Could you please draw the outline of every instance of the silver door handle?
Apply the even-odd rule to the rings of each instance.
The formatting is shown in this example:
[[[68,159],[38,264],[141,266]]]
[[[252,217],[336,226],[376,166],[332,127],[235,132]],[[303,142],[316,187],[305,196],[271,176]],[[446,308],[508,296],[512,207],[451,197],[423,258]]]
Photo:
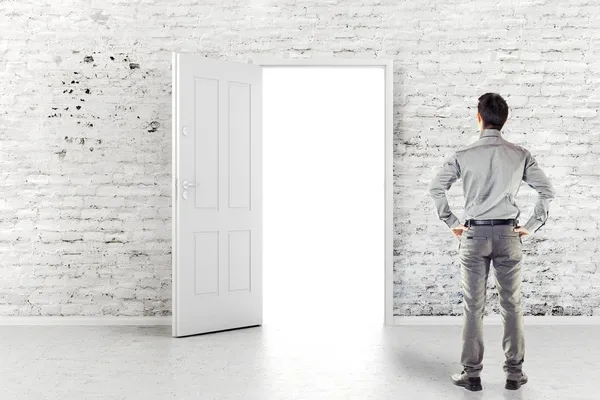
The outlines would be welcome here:
[[[194,184],[189,183],[187,180],[185,180],[182,182],[182,186],[184,189],[188,189],[188,187],[195,187],[200,185]]]

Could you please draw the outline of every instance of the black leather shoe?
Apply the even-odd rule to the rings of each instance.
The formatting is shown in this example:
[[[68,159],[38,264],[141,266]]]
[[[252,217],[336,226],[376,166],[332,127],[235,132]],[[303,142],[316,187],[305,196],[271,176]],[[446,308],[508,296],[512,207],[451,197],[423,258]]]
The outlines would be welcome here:
[[[506,382],[505,388],[509,390],[515,390],[519,389],[522,385],[528,382],[528,378],[525,373],[522,373],[522,376],[520,380],[513,380],[507,379]]]
[[[482,389],[481,381],[480,377],[468,377],[464,370],[461,373],[452,375],[451,379],[454,384],[458,386],[461,386],[468,390],[473,391],[481,391]]]

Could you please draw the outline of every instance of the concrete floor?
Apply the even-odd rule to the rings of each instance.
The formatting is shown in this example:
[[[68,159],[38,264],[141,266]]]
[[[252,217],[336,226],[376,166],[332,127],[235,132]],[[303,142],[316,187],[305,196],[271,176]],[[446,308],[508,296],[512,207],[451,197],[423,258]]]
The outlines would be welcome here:
[[[455,399],[600,400],[598,385],[600,345],[600,326],[526,326],[526,348],[524,368],[530,381],[518,391],[504,390],[500,326],[485,326],[485,356],[482,374],[483,392],[471,392],[451,384],[449,375],[462,370],[459,361],[461,326],[411,326],[359,328],[350,324],[344,329],[323,329],[318,326],[291,328],[265,326],[176,339],[170,337],[170,327],[94,326],[0,326],[0,400],[33,399],[89,400],[136,399],[255,399],[366,400],[377,399],[428,400]]]

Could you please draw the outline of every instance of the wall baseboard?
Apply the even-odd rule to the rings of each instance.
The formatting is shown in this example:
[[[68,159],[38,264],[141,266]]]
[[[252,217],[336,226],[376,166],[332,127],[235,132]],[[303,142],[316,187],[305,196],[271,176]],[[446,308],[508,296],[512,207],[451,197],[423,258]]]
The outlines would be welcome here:
[[[524,325],[530,326],[539,325],[600,325],[600,316],[524,316]],[[462,316],[394,316],[393,325],[453,325],[462,326],[463,321]],[[501,315],[484,316],[484,325],[502,325]]]
[[[90,325],[101,326],[120,325],[143,326],[171,326],[172,316],[148,317],[82,316],[0,316],[0,326],[17,325],[44,325],[48,326],[63,325]],[[600,325],[600,316],[524,316],[524,324],[529,326],[540,325]],[[393,326],[414,325],[449,325],[462,326],[462,316],[394,316]],[[501,317],[498,315],[484,316],[484,325],[502,325]]]
[[[0,316],[0,326],[13,325],[45,325],[49,326],[58,325],[95,325],[99,326],[116,325],[151,326],[162,325],[171,325],[172,317],[170,316],[147,317],[111,316]]]

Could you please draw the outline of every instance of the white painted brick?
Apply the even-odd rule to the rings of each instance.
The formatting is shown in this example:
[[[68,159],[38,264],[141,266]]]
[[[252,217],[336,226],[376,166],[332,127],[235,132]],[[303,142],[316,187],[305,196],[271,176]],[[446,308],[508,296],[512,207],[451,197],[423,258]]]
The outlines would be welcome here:
[[[434,214],[425,188],[444,158],[465,143],[475,128],[474,114],[477,97],[487,91],[500,91],[513,109],[506,133],[509,139],[530,149],[556,185],[558,197],[551,207],[551,220],[526,243],[525,266],[548,265],[552,270],[538,273],[522,288],[532,295],[524,303],[525,314],[563,305],[564,311],[598,316],[598,285],[582,287],[573,282],[589,282],[594,276],[599,248],[594,244],[600,220],[597,157],[600,153],[599,116],[600,56],[597,51],[600,26],[588,16],[598,14],[600,7],[590,2],[516,2],[500,9],[493,0],[479,0],[450,6],[442,0],[419,2],[380,2],[367,5],[308,2],[300,15],[293,4],[172,3],[166,16],[162,2],[147,0],[143,6],[112,0],[96,5],[104,20],[92,16],[80,0],[71,5],[8,1],[2,8],[11,18],[0,20],[0,86],[0,170],[6,173],[0,177],[0,249],[2,253],[0,315],[170,315],[171,210],[170,185],[171,76],[169,51],[201,51],[211,57],[243,62],[259,57],[378,57],[394,59],[395,101],[394,197],[395,219],[395,314],[405,315],[462,313],[461,305],[448,302],[460,293],[454,240]],[[534,191],[523,185],[518,200],[526,216],[531,214]],[[450,204],[460,217],[463,209],[460,181],[449,191]],[[473,21],[473,14],[486,15],[492,12],[499,17]],[[427,240],[415,235],[410,226],[420,227]],[[423,281],[433,285],[423,298]],[[497,309],[497,300],[490,297],[491,309]],[[32,304],[23,301],[23,295],[31,295]],[[139,69],[130,69],[129,63],[139,63]],[[158,129],[149,132],[151,121]]]
[[[130,299],[134,299],[136,296],[135,290],[131,288],[117,288],[114,293],[114,297],[118,299],[123,299],[125,300]]]

